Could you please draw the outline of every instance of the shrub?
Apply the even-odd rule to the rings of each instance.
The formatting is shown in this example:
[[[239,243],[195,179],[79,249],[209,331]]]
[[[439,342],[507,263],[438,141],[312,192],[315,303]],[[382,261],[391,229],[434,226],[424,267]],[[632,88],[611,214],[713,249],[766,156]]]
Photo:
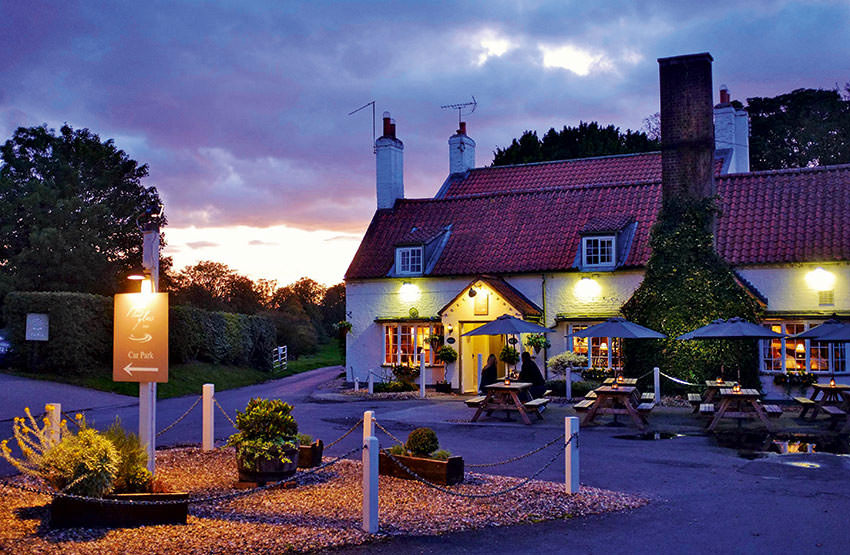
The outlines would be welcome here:
[[[120,461],[120,456],[114,446],[107,438],[90,428],[83,428],[76,434],[68,434],[54,447],[45,452],[42,463],[42,471],[46,479],[57,489],[72,494],[93,497],[101,497],[112,490]]]
[[[499,360],[509,365],[515,365],[520,360],[520,356],[516,348],[509,345],[505,345],[501,351],[499,356]]]
[[[239,431],[228,438],[227,445],[236,447],[238,459],[249,469],[256,469],[259,462],[266,460],[279,460],[283,462],[292,462],[286,455],[298,446],[297,440],[298,428],[297,423],[291,414],[292,406],[278,399],[271,400],[258,398],[252,398],[246,406],[245,411],[237,411],[236,426]]]
[[[410,451],[413,456],[422,457],[427,457],[439,448],[439,445],[436,433],[432,429],[424,427],[414,429],[409,435],[405,447]]]
[[[431,459],[445,461],[451,457],[451,454],[448,450],[440,449],[436,451],[431,455]]]
[[[153,476],[147,468],[148,456],[137,435],[125,431],[120,424],[120,419],[116,419],[103,435],[114,445],[119,455],[119,463],[114,483],[115,492],[126,493],[141,493],[150,491]]]
[[[594,381],[578,381],[572,383],[572,395],[575,397],[584,397],[588,393],[600,387],[601,383]]]
[[[566,351],[550,358],[547,363],[549,370],[558,375],[565,375],[567,369],[575,370],[576,369],[586,367],[587,363],[587,356],[570,351]]]
[[[392,368],[392,372],[398,382],[411,383],[419,377],[420,372],[418,367],[403,365],[394,365]]]
[[[457,351],[449,345],[442,345],[438,350],[436,354],[436,360],[446,363],[452,363],[456,361],[458,357]]]
[[[590,381],[601,382],[606,379],[614,376],[614,371],[604,368],[590,368],[582,371],[582,379]]]
[[[391,381],[389,382],[377,382],[373,384],[373,391],[376,393],[396,393],[414,391],[418,388],[411,382]]]
[[[403,444],[394,444],[387,450],[390,454],[398,456],[402,456],[407,455],[407,450]]]
[[[298,443],[303,446],[310,445],[312,442],[313,437],[307,434],[299,433],[298,433],[296,437],[297,437]]]
[[[545,388],[552,391],[553,395],[562,397],[566,395],[566,384],[564,380],[547,380],[545,383]]]

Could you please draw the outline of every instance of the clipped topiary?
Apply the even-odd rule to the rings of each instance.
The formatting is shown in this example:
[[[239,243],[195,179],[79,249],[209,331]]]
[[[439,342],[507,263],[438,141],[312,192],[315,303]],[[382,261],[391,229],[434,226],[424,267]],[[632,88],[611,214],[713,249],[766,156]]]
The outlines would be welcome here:
[[[405,446],[410,453],[416,457],[427,457],[439,448],[438,438],[436,434],[431,428],[421,427],[412,431],[409,435]]]

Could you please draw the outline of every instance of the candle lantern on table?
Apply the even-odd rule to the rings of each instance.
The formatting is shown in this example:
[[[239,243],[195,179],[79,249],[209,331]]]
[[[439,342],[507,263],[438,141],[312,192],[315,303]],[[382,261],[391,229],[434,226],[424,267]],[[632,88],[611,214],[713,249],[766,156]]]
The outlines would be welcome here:
[[[736,383],[733,387],[732,390],[734,393],[740,393],[741,391],[741,385]]]

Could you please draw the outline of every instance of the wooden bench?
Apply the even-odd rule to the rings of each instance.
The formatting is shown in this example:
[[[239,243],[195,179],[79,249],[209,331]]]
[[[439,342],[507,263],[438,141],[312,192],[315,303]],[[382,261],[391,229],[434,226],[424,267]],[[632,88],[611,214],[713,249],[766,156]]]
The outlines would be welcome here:
[[[586,393],[584,397],[586,399],[590,399],[592,400],[597,398],[597,395],[595,391],[590,391]]]
[[[695,393],[688,393],[688,402],[692,405],[694,413],[698,412],[702,403],[702,395]]]
[[[779,418],[782,414],[782,410],[780,406],[774,405],[764,405],[763,408],[769,417],[774,418]]]
[[[541,413],[546,407],[546,406],[550,401],[550,399],[542,398],[537,398],[523,404],[524,407],[531,410],[537,415],[538,419],[543,420]]]
[[[703,403],[699,405],[699,412],[701,415],[712,416],[715,412],[715,406],[711,403]]]
[[[645,402],[640,404],[637,407],[637,411],[642,414],[644,414],[648,413],[652,411],[656,403],[652,402]]]
[[[485,396],[477,396],[466,400],[465,403],[468,407],[473,408],[479,408],[486,398]]]
[[[576,404],[573,407],[576,412],[583,412],[589,410],[592,406],[595,401],[590,399],[586,399]]]
[[[830,429],[833,429],[840,423],[841,419],[847,416],[847,412],[836,406],[830,405],[826,405],[820,408],[827,414],[828,414],[831,420]]]
[[[541,397],[549,397],[554,392],[551,390],[545,390]]]
[[[641,394],[641,401],[644,402],[654,402],[655,400],[655,394],[651,392],[645,392]]]

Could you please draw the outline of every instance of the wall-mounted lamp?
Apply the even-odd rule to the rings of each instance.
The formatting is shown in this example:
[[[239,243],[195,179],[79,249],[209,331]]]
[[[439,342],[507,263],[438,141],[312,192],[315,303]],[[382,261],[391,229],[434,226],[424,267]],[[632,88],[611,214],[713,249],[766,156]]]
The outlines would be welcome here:
[[[468,292],[468,296],[471,298],[476,296],[477,294],[477,290],[474,288],[470,288]]]
[[[453,327],[451,324],[447,324],[446,326],[447,334],[450,335],[452,334],[454,328]]]
[[[592,300],[599,297],[602,289],[599,283],[593,279],[585,277],[580,279],[575,285],[574,290],[574,294],[578,299],[586,301]]]
[[[409,282],[404,282],[401,287],[399,291],[400,296],[403,301],[407,303],[414,302],[419,299],[420,295],[420,291],[418,286]]]
[[[148,294],[153,293],[153,283],[151,277],[146,271],[145,273],[135,273],[128,276],[127,275],[127,279],[133,281],[140,281],[140,293],[144,294]]]
[[[830,291],[834,289],[836,277],[833,273],[826,270],[821,267],[816,267],[815,269],[807,273],[805,277],[805,280],[809,288],[816,291]]]

